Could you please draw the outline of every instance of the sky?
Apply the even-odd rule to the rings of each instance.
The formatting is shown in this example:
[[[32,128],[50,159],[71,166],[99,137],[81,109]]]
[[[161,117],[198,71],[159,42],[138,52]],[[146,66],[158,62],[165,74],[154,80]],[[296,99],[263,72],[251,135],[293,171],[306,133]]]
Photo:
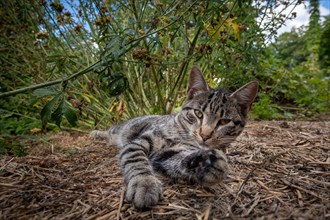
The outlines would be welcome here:
[[[309,2],[306,2],[306,5],[302,4],[296,7],[296,8],[292,11],[297,13],[297,17],[295,19],[291,20],[287,20],[283,26],[278,30],[278,36],[284,32],[290,32],[293,27],[299,27],[303,25],[308,25],[309,21],[309,11],[308,13]],[[322,19],[322,17],[330,15],[330,0],[319,0],[320,6],[319,11],[320,9],[320,15]],[[290,7],[283,13],[287,13],[287,14],[291,11],[292,7]]]

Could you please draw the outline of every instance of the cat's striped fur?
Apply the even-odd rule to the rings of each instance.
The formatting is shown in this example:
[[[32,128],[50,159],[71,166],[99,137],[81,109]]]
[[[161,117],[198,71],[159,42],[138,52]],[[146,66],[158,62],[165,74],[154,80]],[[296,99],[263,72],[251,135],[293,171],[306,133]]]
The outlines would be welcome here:
[[[197,67],[193,67],[189,76],[188,97],[180,113],[169,115],[148,115],[135,118],[113,127],[106,131],[93,131],[91,136],[107,138],[109,145],[116,145],[120,147],[120,163],[126,186],[126,199],[139,209],[157,204],[162,196],[162,183],[155,177],[154,172],[160,172],[172,178],[203,184],[215,183],[225,178],[228,169],[225,155],[221,149],[234,140],[242,131],[245,125],[248,112],[257,92],[258,82],[250,82],[232,94],[216,89],[209,88],[200,71]]]

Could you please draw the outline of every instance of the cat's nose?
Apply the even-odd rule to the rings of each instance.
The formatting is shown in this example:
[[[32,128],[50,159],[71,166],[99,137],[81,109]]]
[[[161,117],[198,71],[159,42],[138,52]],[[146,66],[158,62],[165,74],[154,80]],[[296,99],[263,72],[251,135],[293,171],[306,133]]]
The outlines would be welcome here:
[[[204,142],[211,138],[212,134],[213,133],[205,134],[201,133],[200,135],[202,138],[202,139]]]

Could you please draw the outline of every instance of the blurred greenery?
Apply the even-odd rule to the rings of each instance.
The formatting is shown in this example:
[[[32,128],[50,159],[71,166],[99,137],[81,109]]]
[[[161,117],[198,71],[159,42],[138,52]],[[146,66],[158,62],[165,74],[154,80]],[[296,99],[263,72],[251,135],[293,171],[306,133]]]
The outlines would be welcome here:
[[[166,114],[178,111],[186,97],[186,86],[189,69],[195,64],[201,68],[209,84],[213,87],[219,87],[233,91],[251,80],[258,80],[260,84],[259,97],[250,116],[254,119],[292,119],[329,113],[330,105],[329,89],[330,65],[329,16],[321,23],[318,1],[310,1],[310,24],[283,34],[277,38],[276,31],[285,21],[296,17],[296,12],[286,15],[283,12],[285,8],[305,3],[301,1],[238,0],[226,1],[206,1],[158,0],[152,1],[120,0],[116,1],[76,0],[42,0],[36,1],[22,0],[0,1],[0,43],[1,47],[0,60],[0,123],[1,143],[12,144],[12,152],[20,153],[18,145],[8,140],[11,136],[37,134],[53,130],[75,126],[80,129],[106,128],[112,124],[143,114]],[[0,152],[7,152],[10,147],[1,147]]]

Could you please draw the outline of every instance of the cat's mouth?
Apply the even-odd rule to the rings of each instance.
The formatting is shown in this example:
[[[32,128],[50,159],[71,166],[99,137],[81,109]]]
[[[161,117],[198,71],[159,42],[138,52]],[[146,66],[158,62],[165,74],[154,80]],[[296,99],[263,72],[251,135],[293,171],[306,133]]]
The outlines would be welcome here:
[[[200,135],[199,138],[198,143],[199,141],[199,143],[204,145],[208,145],[212,143],[212,138],[211,138],[204,140]]]
[[[202,136],[199,132],[194,131],[196,132],[193,132],[193,136],[198,143],[202,145],[209,145],[213,143],[214,141],[212,137],[212,135],[210,135],[210,136],[206,138],[205,135],[203,138],[203,134]]]

